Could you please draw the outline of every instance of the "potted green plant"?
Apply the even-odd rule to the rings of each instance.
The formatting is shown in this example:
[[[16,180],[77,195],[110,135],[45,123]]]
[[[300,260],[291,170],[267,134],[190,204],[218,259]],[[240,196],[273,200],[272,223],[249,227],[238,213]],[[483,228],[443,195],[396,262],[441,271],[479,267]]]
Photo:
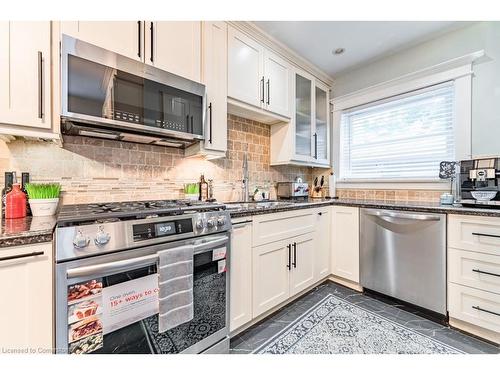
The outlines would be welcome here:
[[[31,211],[33,216],[50,216],[55,214],[58,206],[60,190],[61,189],[60,184],[56,183],[41,184],[37,183],[28,183],[25,187],[28,195]]]

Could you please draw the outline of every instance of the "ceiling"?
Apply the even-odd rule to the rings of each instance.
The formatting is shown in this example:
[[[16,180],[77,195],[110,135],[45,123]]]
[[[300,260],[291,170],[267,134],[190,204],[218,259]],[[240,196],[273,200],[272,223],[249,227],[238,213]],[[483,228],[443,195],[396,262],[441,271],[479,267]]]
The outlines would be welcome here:
[[[451,30],[466,26],[469,22],[441,21],[256,21],[255,24],[300,55],[304,57],[328,74],[332,76],[405,48],[419,43]],[[340,55],[334,55],[331,51],[338,48],[345,48],[345,52]]]

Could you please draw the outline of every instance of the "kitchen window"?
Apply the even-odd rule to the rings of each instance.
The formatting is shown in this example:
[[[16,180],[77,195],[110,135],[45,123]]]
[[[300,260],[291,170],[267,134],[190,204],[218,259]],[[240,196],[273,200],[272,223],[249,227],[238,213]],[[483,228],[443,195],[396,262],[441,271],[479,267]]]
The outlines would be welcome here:
[[[438,180],[439,162],[445,160],[455,160],[455,120],[454,101],[455,90],[453,81],[443,83],[341,111],[340,120],[340,180],[345,181],[427,181]]]

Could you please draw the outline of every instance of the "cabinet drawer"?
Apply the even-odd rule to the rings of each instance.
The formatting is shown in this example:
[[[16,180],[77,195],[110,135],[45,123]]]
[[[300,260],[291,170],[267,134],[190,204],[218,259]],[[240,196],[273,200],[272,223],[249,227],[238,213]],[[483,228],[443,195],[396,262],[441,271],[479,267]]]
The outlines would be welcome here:
[[[448,249],[448,271],[449,281],[455,283],[484,290],[489,292],[500,293],[500,256],[479,253],[454,249]]]
[[[453,248],[473,251],[496,255],[500,255],[500,218],[471,216],[448,215],[448,245]]]
[[[269,243],[312,232],[314,231],[314,218],[312,210],[293,210],[293,211],[271,214],[255,216],[254,218],[253,235],[253,246],[258,246]]]
[[[479,290],[459,285],[453,283],[449,283],[448,294],[449,316],[496,332],[500,332],[500,295]]]

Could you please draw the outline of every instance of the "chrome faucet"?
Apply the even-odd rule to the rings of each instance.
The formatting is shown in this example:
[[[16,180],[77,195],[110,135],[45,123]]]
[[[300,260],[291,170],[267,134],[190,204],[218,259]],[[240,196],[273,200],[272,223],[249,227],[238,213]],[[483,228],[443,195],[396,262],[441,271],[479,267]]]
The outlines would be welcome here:
[[[245,202],[249,202],[249,175],[248,162],[247,153],[245,150],[243,157],[243,170],[242,191],[242,196],[243,194],[242,200]]]

